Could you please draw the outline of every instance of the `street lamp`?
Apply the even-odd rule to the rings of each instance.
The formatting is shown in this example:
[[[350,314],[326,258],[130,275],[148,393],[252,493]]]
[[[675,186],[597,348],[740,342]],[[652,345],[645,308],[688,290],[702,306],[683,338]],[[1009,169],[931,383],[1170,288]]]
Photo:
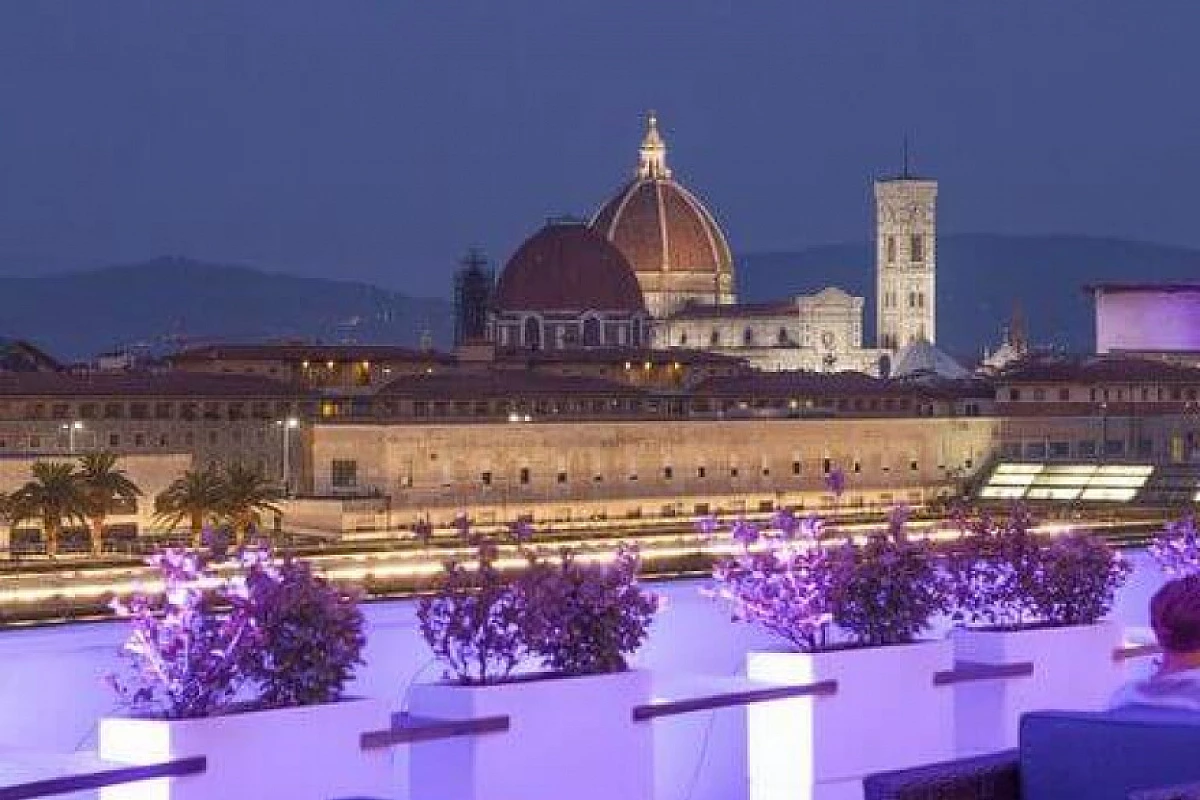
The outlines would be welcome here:
[[[75,454],[76,448],[76,432],[84,429],[84,423],[78,419],[69,423],[64,423],[60,425],[60,429],[67,432],[68,440],[68,450],[71,455]]]
[[[282,467],[281,473],[285,497],[291,497],[290,452],[290,441],[291,431],[298,429],[300,423],[298,418],[292,416],[275,422],[281,429]]]

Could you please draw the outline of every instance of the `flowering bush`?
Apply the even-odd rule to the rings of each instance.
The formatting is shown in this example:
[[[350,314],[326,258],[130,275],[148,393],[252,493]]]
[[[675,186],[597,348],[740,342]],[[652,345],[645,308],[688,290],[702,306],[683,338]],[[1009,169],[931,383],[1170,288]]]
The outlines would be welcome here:
[[[960,621],[1010,628],[1032,625],[1066,626],[1095,623],[1111,609],[1116,591],[1126,580],[1131,567],[1116,552],[1095,535],[1074,532],[1048,541],[1035,537],[1031,518],[1024,508],[1017,505],[1007,518],[996,519],[984,514],[971,519],[960,513],[963,536],[948,560],[948,572],[953,591],[955,615]]]
[[[242,553],[239,573],[221,580],[193,551],[165,550],[148,561],[158,569],[165,587],[162,596],[139,591],[124,602],[114,601],[113,610],[133,623],[122,654],[131,662],[128,677],[112,676],[111,681],[119,696],[137,713],[173,718],[202,717],[224,712],[243,689],[247,707],[309,704],[336,700],[359,662],[364,643],[363,620],[353,597],[341,593],[314,574],[306,563],[288,559],[276,565],[267,551],[251,550]]]
[[[929,627],[931,619],[948,608],[948,587],[938,566],[932,546],[926,541],[909,540],[906,531],[907,511],[901,506],[892,511],[888,530],[870,535],[866,543],[860,547],[848,542],[829,552],[828,602],[834,621],[860,645],[875,646],[908,643]]]
[[[732,533],[742,548],[736,556],[718,562],[712,571],[716,586],[706,592],[729,603],[733,620],[752,623],[788,642],[800,651],[812,651],[824,646],[832,617],[828,604],[828,571],[825,552],[818,545],[820,522],[816,517],[801,521],[785,510],[777,513],[773,521],[778,534],[765,537],[757,527],[743,520],[734,524]],[[700,522],[702,529],[715,530],[715,520],[709,518]],[[759,541],[764,543],[761,548],[751,549]]]
[[[1053,626],[1083,625],[1095,623],[1111,610],[1116,590],[1126,581],[1131,567],[1115,550],[1097,537],[1084,533],[1071,533],[1057,538],[1041,549],[1038,560],[1039,568],[1031,588],[1030,605],[1035,617]]]
[[[263,554],[247,559],[248,571],[246,581],[250,606],[258,631],[257,646],[247,652],[243,665],[247,677],[257,685],[262,703],[267,706],[291,706],[331,702],[340,698],[344,686],[352,677],[356,666],[363,663],[362,651],[365,646],[364,620],[355,595],[342,591],[314,573],[306,562],[288,558],[276,564]]]
[[[946,560],[955,619],[962,622],[998,626],[1016,626],[1033,616],[1031,589],[1035,584],[1040,567],[1041,545],[1032,532],[1033,522],[1024,506],[1016,506],[1007,517],[995,517],[986,513],[971,515],[961,508],[954,513],[962,534]]]
[[[150,558],[150,564],[158,569],[165,588],[162,598],[141,591],[124,602],[113,601],[115,613],[132,621],[132,630],[121,652],[132,664],[127,680],[114,676],[110,679],[119,696],[136,712],[173,718],[199,717],[214,714],[232,699],[247,678],[240,664],[257,641],[258,630],[242,583],[220,583],[193,552],[169,550]]]
[[[534,565],[518,582],[524,638],[529,651],[542,659],[543,665],[549,669],[571,675],[579,675],[623,671],[626,667],[626,656],[636,650],[646,638],[649,626],[659,606],[658,597],[639,586],[637,576],[640,560],[636,551],[630,548],[621,548],[613,562],[584,564],[569,553],[564,553],[558,563]]]
[[[496,566],[499,553],[497,543],[490,538],[473,536],[469,530],[460,530],[460,536],[475,543],[475,564],[470,567],[458,561],[450,561],[445,564],[443,582],[435,595],[422,599],[418,609],[418,617],[421,634],[437,658],[447,667],[448,673],[464,684],[486,683],[507,677],[523,658],[527,650],[522,627],[521,599],[513,584]]]
[[[1189,514],[1181,519],[1168,524],[1156,537],[1149,547],[1150,553],[1164,572],[1173,578],[1186,576],[1200,571],[1200,534],[1197,530],[1194,516]]]

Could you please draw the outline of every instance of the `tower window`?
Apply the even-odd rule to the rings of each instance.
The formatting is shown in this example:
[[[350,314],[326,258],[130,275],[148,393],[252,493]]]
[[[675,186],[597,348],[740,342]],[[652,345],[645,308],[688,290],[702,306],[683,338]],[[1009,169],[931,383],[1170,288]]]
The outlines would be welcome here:
[[[896,258],[896,244],[895,237],[891,235],[888,235],[885,240],[885,254],[887,263],[894,263]]]
[[[917,306],[920,308],[924,308],[925,305],[923,292],[918,292],[917,297]]]
[[[924,237],[920,235],[913,235],[911,238],[911,262],[920,263],[925,261],[924,241]]]
[[[718,330],[714,329],[710,335],[710,346],[720,346],[720,334]]]
[[[787,345],[789,341],[788,333],[786,329],[781,327],[778,332],[777,338],[780,345]]]
[[[911,308],[915,308],[917,303],[916,298],[916,292],[909,292],[908,299],[908,306]]]
[[[752,346],[755,341],[754,332],[752,328],[747,327],[743,332],[743,340],[744,344],[748,346]]]

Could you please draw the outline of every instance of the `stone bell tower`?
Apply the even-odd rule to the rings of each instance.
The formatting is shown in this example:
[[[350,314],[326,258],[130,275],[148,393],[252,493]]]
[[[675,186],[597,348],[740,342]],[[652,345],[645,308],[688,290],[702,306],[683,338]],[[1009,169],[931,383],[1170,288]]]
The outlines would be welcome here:
[[[906,146],[904,170],[899,176],[876,180],[874,184],[876,207],[877,347],[895,352],[918,340],[936,343],[936,214],[937,181],[910,174]]]

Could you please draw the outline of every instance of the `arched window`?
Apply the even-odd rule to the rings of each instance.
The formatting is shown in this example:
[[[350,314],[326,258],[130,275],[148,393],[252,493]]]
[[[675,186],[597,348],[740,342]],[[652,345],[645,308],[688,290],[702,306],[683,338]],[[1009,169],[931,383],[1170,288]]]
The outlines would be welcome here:
[[[894,262],[896,257],[896,243],[894,235],[888,235],[885,240],[886,260],[889,264]]]
[[[525,319],[524,328],[524,346],[530,349],[539,350],[542,346],[542,331],[540,323],[538,319],[534,317],[529,317]]]
[[[743,343],[747,346],[753,346],[755,342],[755,338],[753,328],[748,327],[743,330]]]
[[[584,346],[593,347],[601,345],[601,325],[598,319],[592,317],[584,320],[583,325],[583,342]]]
[[[688,336],[686,332],[682,332],[679,338],[679,342],[680,346],[686,346],[688,343]]]
[[[777,341],[779,345],[787,345],[789,342],[789,337],[786,328],[781,327],[778,331],[777,337]]]
[[[642,330],[638,320],[635,317],[630,324],[630,342],[632,347],[642,347]]]
[[[721,340],[720,334],[717,329],[713,329],[711,332],[709,341],[711,346],[720,346]]]

